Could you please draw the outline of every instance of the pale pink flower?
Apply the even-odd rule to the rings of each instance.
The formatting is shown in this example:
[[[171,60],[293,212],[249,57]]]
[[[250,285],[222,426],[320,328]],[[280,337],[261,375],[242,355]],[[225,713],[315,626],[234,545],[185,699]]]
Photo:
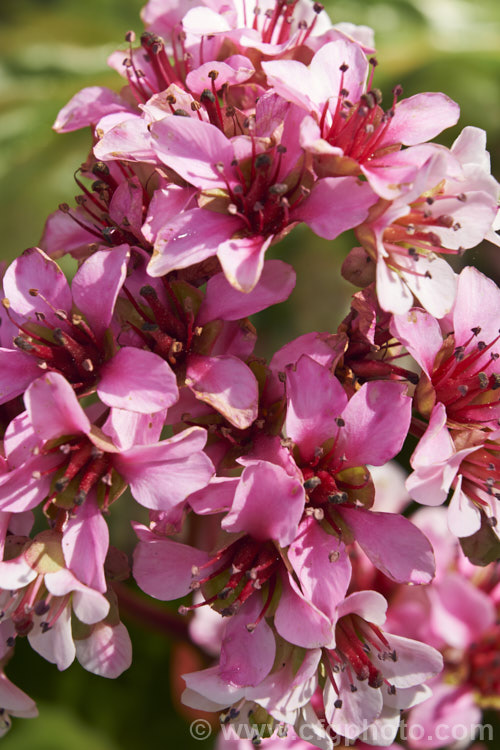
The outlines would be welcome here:
[[[421,414],[428,417],[436,403],[443,403],[448,421],[456,427],[460,425],[470,428],[495,429],[500,415],[500,402],[499,377],[496,371],[500,352],[500,341],[497,311],[500,307],[500,291],[494,282],[472,267],[465,267],[458,277],[456,299],[449,318],[439,322],[430,314],[420,309],[413,309],[405,315],[394,316],[391,326],[392,333],[406,348],[422,369],[422,375],[415,397],[416,406]]]
[[[384,113],[380,105],[381,95],[377,89],[372,89],[373,72],[367,85],[370,63],[358,44],[347,41],[337,40],[321,47],[316,53],[308,67],[297,60],[272,60],[262,64],[269,84],[280,96],[305,109],[310,114],[301,125],[301,145],[315,157],[315,168],[320,177],[364,174],[373,190],[383,198],[392,199],[415,179],[419,165],[407,158],[408,152],[399,150],[401,145],[412,146],[423,143],[457,122],[459,113],[458,105],[441,93],[418,94],[398,103],[397,99],[401,92],[400,87],[396,87],[391,108]]]
[[[55,531],[43,531],[27,544],[20,556],[0,563],[0,581],[3,618],[10,618],[15,628],[16,635],[27,636],[32,647],[46,659],[56,664],[62,670],[67,668],[74,660],[76,652],[72,634],[71,617],[72,611],[82,623],[91,625],[105,619],[109,611],[109,602],[101,593],[85,585],[66,568],[62,546],[62,533]]]
[[[382,202],[372,210],[367,222],[356,229],[358,238],[368,254],[376,263],[377,295],[382,308],[396,314],[403,314],[412,308],[414,295],[424,308],[435,317],[442,318],[452,309],[456,291],[455,273],[439,255],[460,254],[479,243],[490,231],[497,213],[499,186],[484,168],[469,163],[466,146],[468,140],[481,140],[479,132],[461,134],[450,151],[438,146],[417,146],[407,154],[419,169],[407,192],[388,204]]]

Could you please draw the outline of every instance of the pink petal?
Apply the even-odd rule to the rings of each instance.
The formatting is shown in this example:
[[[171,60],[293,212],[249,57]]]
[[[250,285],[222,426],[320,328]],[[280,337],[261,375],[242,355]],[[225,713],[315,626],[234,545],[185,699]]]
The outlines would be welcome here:
[[[246,625],[253,625],[257,620],[264,604],[261,596],[257,593],[248,600],[239,611],[228,620],[221,646],[220,664],[219,673],[220,677],[232,685],[241,686],[256,686],[269,674],[273,665],[276,652],[276,646],[275,637],[271,628],[264,617],[250,633]]]
[[[322,366],[308,356],[302,356],[295,366],[287,369],[287,402],[286,433],[298,446],[302,457],[306,462],[313,457],[315,452],[328,438],[336,438],[339,428],[336,421],[348,403],[347,396],[341,384],[328,368]]]
[[[62,544],[65,561],[67,565],[78,579],[90,587],[104,593],[107,587],[104,571],[104,562],[108,551],[109,541],[109,534],[108,527],[97,504],[95,492],[90,494],[78,509],[75,516],[70,518],[64,530]]]
[[[154,149],[159,158],[169,167],[174,170],[189,183],[201,189],[225,186],[220,173],[215,165],[221,163],[227,174],[232,175],[231,161],[234,157],[234,151],[230,140],[215,125],[190,118],[170,116],[152,124],[150,128]]]
[[[107,623],[102,622],[95,625],[88,638],[75,640],[76,656],[81,665],[87,670],[102,677],[113,679],[119,676],[132,665],[132,646],[127,629],[121,622],[113,626]]]
[[[494,624],[496,615],[494,603],[485,592],[478,588],[470,581],[458,573],[447,572],[445,576],[436,581],[429,592],[432,604],[430,613],[432,629],[440,635],[445,643],[456,649],[466,649],[474,642],[478,635]]]
[[[133,496],[141,505],[154,510],[169,510],[186,499],[188,495],[207,485],[213,474],[213,466],[210,460],[202,451],[206,442],[207,434],[203,428],[193,427],[171,438],[152,445],[137,446],[114,456],[114,466],[130,485]]]
[[[462,489],[462,475],[459,475],[453,494],[448,507],[448,527],[453,534],[458,537],[466,537],[478,532],[481,526],[481,512],[475,503],[469,499]]]
[[[387,659],[384,663],[383,669],[384,677],[397,688],[405,688],[419,685],[440,673],[443,667],[443,658],[439,652],[432,647],[418,641],[386,633],[390,648],[396,650],[397,660]]]
[[[217,256],[220,262],[227,280],[235,289],[245,293],[251,292],[259,281],[263,269],[265,252],[271,243],[273,236],[265,237],[259,235],[237,239],[228,239],[220,244],[217,252]]]
[[[3,404],[23,393],[32,381],[39,377],[42,373],[41,369],[38,367],[36,359],[32,357],[26,352],[15,349],[0,349],[0,404]]]
[[[303,510],[305,501],[305,492],[300,482],[286,473],[281,467],[264,461],[259,461],[244,469],[240,482],[236,491],[233,506],[222,522],[224,530],[233,532],[244,531],[260,541],[271,539],[277,540],[282,547],[287,546],[294,539]],[[273,503],[268,502],[270,497],[276,498]]]
[[[42,237],[40,241],[40,248],[53,259],[59,258],[67,253],[72,253],[76,258],[82,252],[88,254],[88,245],[96,241],[96,236],[89,231],[81,227],[71,218],[70,214],[57,210],[48,217],[45,225]],[[80,219],[85,220],[86,216],[78,207],[72,210],[71,214],[76,216]]]
[[[219,675],[219,667],[216,665],[207,669],[183,675],[182,676],[186,683],[188,689],[182,696],[183,703],[204,710],[219,710],[232,704],[244,697],[245,693],[245,689],[241,687],[230,684]],[[202,703],[197,699],[202,698]],[[206,708],[207,702],[210,708]]]
[[[6,271],[3,281],[5,297],[9,300],[12,312],[37,323],[36,312],[42,312],[48,321],[57,327],[61,323],[52,310],[43,300],[47,299],[52,306],[65,312],[71,311],[72,299],[68,283],[64,275],[55,262],[50,259],[43,251],[37,248],[30,248],[14,261]]]
[[[432,139],[445,129],[454,125],[458,122],[460,111],[459,105],[444,94],[439,92],[431,92],[414,95],[397,103],[394,116],[391,121],[386,135],[379,146],[399,142],[408,146],[418,144]]]
[[[186,500],[195,513],[202,515],[221,512],[230,509],[233,503],[235,492],[240,480],[236,478],[214,477],[206,487],[190,495]]]
[[[107,88],[95,86],[82,89],[60,111],[52,128],[60,133],[69,132],[95,124],[105,115],[122,111],[126,112],[130,110],[129,106],[123,101],[119,95]]]
[[[165,421],[166,414],[164,411],[151,414],[142,414],[122,409],[111,408],[108,418],[103,426],[103,432],[110,437],[114,444],[121,450],[126,450],[134,445],[149,444],[156,443],[160,438]]]
[[[328,679],[326,683],[324,695],[325,713],[330,726],[337,733],[351,740],[357,737],[380,715],[383,705],[383,700],[381,690],[370,687],[367,681],[355,680],[354,685],[357,691],[351,691],[351,680],[347,671],[336,673],[335,678],[343,704],[337,709],[334,704],[338,696]]]
[[[153,277],[161,276],[173,270],[183,268],[202,261],[215,255],[219,246],[227,240],[237,229],[240,225],[240,221],[234,217],[209,211],[204,209],[197,208],[184,211],[163,227],[156,239],[154,252],[148,267],[148,273]]]
[[[453,312],[453,321],[456,343],[463,345],[470,339],[472,327],[479,325],[481,329],[478,339],[489,343],[498,336],[498,316],[493,312],[500,309],[500,290],[494,282],[476,269],[472,267],[466,267],[461,272],[458,278],[457,296]],[[490,360],[491,348],[487,353],[487,360]],[[477,344],[475,339],[473,345]]]
[[[430,378],[433,371],[435,358],[443,343],[443,338],[439,324],[433,316],[421,310],[413,309],[406,314],[394,316],[391,325],[391,332],[406,348],[411,355]]]
[[[49,372],[31,384],[25,394],[26,407],[32,423],[34,431],[41,439],[45,440],[78,434],[89,434],[91,425],[78,401],[73,389],[63,376],[55,372]]]
[[[365,384],[352,396],[342,415],[346,425],[339,430],[338,454],[345,456],[344,468],[367,464],[382,465],[395,456],[401,448],[408,432],[411,416],[411,399],[406,394],[406,385],[387,381],[372,381]]]
[[[436,318],[441,318],[448,314],[452,309],[456,293],[456,275],[450,265],[444,260],[438,257],[430,258],[420,255],[418,263],[418,272],[423,275],[417,276],[411,272],[414,266],[414,260],[402,258],[401,266],[408,265],[408,273],[404,273],[404,280],[409,289],[416,297],[424,308]]]
[[[166,409],[178,400],[178,391],[176,377],[170,366],[160,357],[152,352],[125,346],[110,360],[101,368],[101,377],[97,389],[98,394],[102,402],[111,407],[139,412],[143,414],[152,414]]]
[[[28,635],[28,639],[31,646],[35,651],[48,661],[57,665],[58,670],[65,670],[71,665],[75,657],[75,648],[72,636],[71,623],[71,607],[67,605],[57,619],[52,628],[45,632],[41,630],[41,618],[35,618],[34,627]]]
[[[465,727],[467,731],[467,737],[474,737],[481,720],[481,709],[477,706],[473,692],[465,686],[439,683],[433,685],[433,694],[431,698],[412,710],[409,716],[407,727],[410,747],[420,750],[429,750],[446,746],[453,746],[456,742],[456,734],[455,727],[459,727],[460,737]],[[417,740],[421,733],[421,727],[424,731],[422,738]]]
[[[325,239],[333,240],[341,233],[362,223],[367,217],[369,208],[377,202],[378,197],[371,189],[367,183],[362,183],[354,177],[327,177],[316,182],[310,194],[293,213],[293,218],[307,223],[314,232]],[[336,212],[331,213],[333,204]]]
[[[11,471],[0,475],[0,510],[18,513],[33,509],[47,497],[52,479],[51,469],[56,467],[60,462],[60,457],[54,454],[51,455],[38,455],[27,461]]]
[[[4,440],[4,451],[8,461],[8,468],[16,468],[27,461],[31,460],[41,446],[41,441],[34,433],[27,411],[20,414],[12,420],[5,431]]]
[[[215,81],[216,90],[220,90],[224,84],[234,84],[241,83],[247,80],[254,74],[255,70],[249,59],[242,56],[237,56],[241,58],[241,65],[236,69],[224,62],[214,61],[204,63],[194,70],[189,73],[186,78],[186,84],[191,92],[195,94],[201,94],[204,89],[212,90],[213,79],[209,74],[215,71],[217,74]],[[243,61],[247,62],[243,68]]]
[[[299,580],[302,591],[313,604],[330,618],[333,623],[336,619],[336,609],[338,604],[344,600],[351,577],[351,564],[343,544],[336,538],[326,532],[314,518],[302,522],[298,536],[290,545],[288,552],[288,558]]]
[[[167,601],[177,599],[189,593],[193,578],[193,567],[204,565],[208,559],[208,555],[200,550],[187,545],[165,539],[157,538],[148,541],[139,541],[134,550],[134,556],[133,575],[141,589],[154,598]]]
[[[154,244],[160,231],[168,222],[173,221],[178,214],[186,207],[196,191],[192,188],[182,187],[175,185],[168,185],[168,187],[156,190],[155,191],[149,205],[148,215],[145,222],[142,227],[142,232],[147,241]]]
[[[398,514],[373,512],[358,508],[351,508],[347,506],[339,506],[338,511],[353,531],[355,538],[376,568],[393,580],[399,583],[425,584],[431,581],[435,573],[435,563],[432,547],[424,534],[406,518]]]
[[[9,590],[13,591],[26,586],[37,577],[37,573],[27,562],[23,555],[21,555],[11,560],[0,562],[0,587],[7,592]]]
[[[36,705],[32,699],[9,680],[4,673],[0,673],[0,704],[5,711],[11,715],[27,718],[37,717],[38,713]],[[6,727],[4,723],[2,730]]]
[[[114,307],[120,290],[126,278],[127,262],[130,256],[129,246],[125,244],[115,247],[111,250],[103,250],[93,253],[80,267],[75,275],[72,284],[73,299],[78,308],[85,316],[97,338],[101,339],[111,323]]]
[[[110,219],[126,231],[131,232],[142,241],[141,228],[143,221],[143,187],[138,177],[132,177],[120,183],[114,192],[108,208]]]
[[[196,355],[190,355],[185,382],[193,391],[197,398],[210,405],[219,412],[232,424],[239,429],[245,429],[250,426],[257,417],[258,407],[258,386],[255,376],[247,365],[236,357],[230,356],[207,357]]]
[[[383,625],[386,619],[387,602],[381,594],[375,591],[356,591],[348,596],[338,607],[338,618],[348,614],[356,614],[367,621],[379,626]]]
[[[106,130],[94,147],[94,154],[97,160],[110,161],[117,159],[122,159],[128,161],[137,161],[152,164],[158,164],[159,160],[154,150],[152,139],[145,120],[140,116],[132,114],[111,116],[105,124],[103,119],[99,124],[98,132],[106,124]]]
[[[207,283],[205,298],[197,318],[197,324],[202,325],[210,321],[218,319],[231,321],[240,319],[256,313],[288,298],[294,288],[296,275],[291,266],[279,260],[271,260],[264,263],[262,273],[258,282],[251,292],[244,293],[234,288],[222,273],[214,275]]]
[[[282,593],[275,613],[274,622],[278,634],[288,642],[307,649],[326,647],[334,648],[335,644],[334,633],[331,620],[304,597],[292,577],[286,579],[284,576]]]
[[[452,457],[455,450],[450,434],[446,425],[447,421],[446,409],[443,403],[437,403],[434,407],[430,418],[428,426],[424,434],[421,438],[411,458],[411,464],[413,468],[429,465],[433,466]]]
[[[110,606],[108,601],[102,594],[78,581],[74,575],[68,569],[61,569],[53,573],[46,574],[45,579],[45,583],[48,591],[55,596],[63,597],[72,592],[72,604],[73,610],[77,618],[82,622],[86,624],[93,624],[100,621],[105,618],[108,614]]]

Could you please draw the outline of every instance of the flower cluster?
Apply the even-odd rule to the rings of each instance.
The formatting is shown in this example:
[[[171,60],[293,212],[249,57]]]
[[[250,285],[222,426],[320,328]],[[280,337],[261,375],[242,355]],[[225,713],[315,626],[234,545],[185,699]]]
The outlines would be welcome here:
[[[496,560],[499,556],[500,441],[499,289],[471,266],[457,276],[445,256],[459,255],[486,238],[496,243],[499,186],[491,175],[484,132],[467,126],[450,149],[429,141],[459,120],[458,105],[440,92],[405,97],[397,85],[387,105],[375,85],[377,62],[370,28],[331,24],[321,4],[303,0],[202,2],[191,7],[168,0],[150,0],[142,12],[146,31],[108,61],[126,80],[119,94],[97,86],[82,90],[58,113],[57,132],[90,126],[94,146],[75,178],[80,192],[73,207],[64,204],[48,219],[39,248],[28,249],[4,271],[0,335],[0,404],[3,452],[0,458],[0,579],[2,654],[6,662],[20,636],[62,671],[76,659],[89,671],[113,679],[131,665],[132,647],[119,613],[122,582],[131,575],[126,554],[110,545],[109,523],[127,511],[137,538],[131,572],[140,589],[155,600],[182,600],[178,611],[194,625],[205,611],[214,616],[215,630],[202,620],[215,661],[205,669],[185,675],[184,705],[252,726],[258,718],[327,749],[340,739],[389,746],[397,735],[402,709],[432,722],[436,700],[459,700],[438,674],[466,663],[460,700],[466,695],[473,715],[499,692]],[[301,221],[327,241],[353,229],[359,243],[344,260],[343,274],[359,286],[348,316],[330,332],[311,332],[285,344],[268,362],[254,354],[258,333],[248,317],[288,298],[296,282],[293,268],[282,260],[266,259],[266,252]],[[447,521],[426,523],[410,521],[376,486],[389,461],[399,455],[408,438],[416,440],[407,487],[412,498],[426,505],[443,505],[452,489]],[[2,674],[1,714],[34,715],[34,703]],[[79,264],[70,284],[56,261],[69,252]],[[485,566],[480,590],[472,563]],[[450,662],[447,645],[462,651]]]

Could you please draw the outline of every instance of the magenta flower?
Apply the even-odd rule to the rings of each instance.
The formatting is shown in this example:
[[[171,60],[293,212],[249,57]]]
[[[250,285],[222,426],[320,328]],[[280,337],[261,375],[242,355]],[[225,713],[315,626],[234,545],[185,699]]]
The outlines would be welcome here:
[[[160,159],[187,181],[201,191],[202,207],[186,210],[162,229],[156,238],[155,251],[148,269],[151,275],[158,276],[176,268],[182,268],[217,254],[228,281],[237,289],[247,292],[254,288],[262,272],[264,253],[271,243],[298,222],[304,221],[321,236],[332,239],[343,231],[360,223],[377,197],[353,178],[335,179],[331,178],[317,182],[307,198],[301,188],[301,170],[305,170],[304,158],[293,135],[297,124],[297,112],[291,109],[285,121],[284,133],[278,146],[262,148],[260,139],[240,137],[230,140],[215,126],[189,118],[168,117],[154,124],[151,129],[155,149]],[[219,207],[211,212],[208,198],[218,195]],[[336,205],[335,215],[331,214],[332,200]],[[256,134],[260,126],[257,118]]]
[[[128,483],[134,497],[147,508],[168,510],[183,502],[187,495],[208,483],[213,471],[212,463],[202,451],[206,440],[206,432],[201,428],[195,427],[167,440],[136,446],[120,451],[98,426],[93,425],[79,403],[70,385],[57,373],[49,373],[31,384],[26,393],[27,413],[15,419],[5,442],[7,457],[11,470],[0,477],[0,509],[18,512],[31,509],[45,501],[47,507],[54,503],[58,511],[58,518],[64,527],[63,549],[67,564],[81,580],[101,591],[106,591],[103,566],[108,547],[108,529],[101,512],[122,493]],[[73,509],[74,517],[67,520],[66,509]]]
[[[273,91],[307,111],[309,115],[301,124],[301,145],[314,156],[316,173],[321,177],[364,174],[373,190],[382,197],[391,200],[415,178],[419,166],[407,158],[408,152],[399,150],[401,145],[414,146],[435,137],[444,129],[457,123],[459,112],[459,106],[442,93],[418,94],[398,103],[397,99],[401,92],[400,87],[396,87],[391,108],[384,112],[380,105],[381,95],[377,89],[372,89],[373,72],[367,86],[366,81],[372,60],[368,60],[358,44],[340,39],[321,46],[308,66],[296,60],[274,60],[263,62],[262,66]]]
[[[336,628],[336,649],[324,650],[322,660],[327,676],[323,695],[326,717],[331,728],[349,739],[354,739],[364,732],[363,739],[368,742],[376,741],[378,731],[385,727],[382,737],[389,744],[392,740],[387,736],[390,731],[394,740],[399,726],[401,709],[405,709],[424,701],[430,694],[429,688],[422,684],[441,671],[443,663],[440,653],[433,648],[417,641],[385,633],[380,629],[385,620],[386,602],[380,594],[372,591],[352,593],[339,608],[339,618]]]
[[[163,410],[172,405],[178,398],[176,379],[169,365],[156,355],[137,348],[126,347],[117,352],[110,337],[106,335],[112,323],[114,308],[126,275],[129,252],[128,245],[109,250],[97,251],[82,264],[74,277],[71,290],[61,270],[39,249],[28,250],[7,269],[4,281],[5,302],[12,321],[20,327],[13,341],[15,348],[0,348],[0,404],[24,392],[27,387],[44,372],[58,372],[70,382],[78,396],[96,391],[106,405],[147,414]],[[82,314],[74,312],[74,304]]]
[[[366,464],[382,465],[398,453],[406,436],[410,418],[411,401],[404,393],[406,386],[395,382],[367,382],[349,400],[339,381],[326,368],[304,355],[287,373],[288,407],[286,421],[286,433],[296,446],[296,459],[301,470],[308,497],[306,511],[319,521],[323,521],[335,536],[344,538],[342,530],[346,525],[375,566],[398,582],[428,583],[434,574],[434,563],[431,547],[423,535],[403,516],[387,513],[375,513],[367,510],[373,500],[370,479]],[[324,579],[324,569],[317,569],[317,581]]]

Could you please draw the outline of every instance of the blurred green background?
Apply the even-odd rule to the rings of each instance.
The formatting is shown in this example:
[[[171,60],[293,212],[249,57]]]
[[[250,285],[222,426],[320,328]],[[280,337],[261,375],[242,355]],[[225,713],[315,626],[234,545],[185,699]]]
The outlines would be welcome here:
[[[76,190],[72,174],[85,157],[90,143],[87,131],[57,136],[50,128],[59,110],[82,86],[105,85],[119,90],[122,80],[105,66],[107,55],[120,45],[128,28],[140,33],[140,0],[0,0],[0,258],[9,261],[27,247],[38,243],[46,215],[64,201],[71,203]],[[439,140],[449,146],[464,125],[471,124],[487,129],[494,174],[500,178],[500,4],[495,0],[347,0],[325,4],[333,21],[347,21],[372,26],[376,32],[377,57],[379,61],[375,80],[388,101],[391,88],[401,82],[406,97],[422,91],[443,91],[460,104],[462,115],[459,126],[445,133]],[[125,750],[149,745],[194,748],[201,745],[189,736],[186,725],[170,708],[169,646],[161,633],[148,633],[133,624],[134,665],[117,681],[107,681],[87,673],[76,664],[61,675],[21,642],[7,671],[10,677],[39,703],[41,718],[36,721],[15,720],[15,729],[2,741],[5,750],[89,750]],[[293,337],[311,330],[335,330],[346,311],[353,288],[339,277],[340,264],[354,241],[351,235],[331,243],[314,238],[307,229],[300,227],[271,252],[291,262],[298,272],[298,285],[289,302],[259,316],[260,353],[269,353]],[[476,265],[500,282],[500,250],[489,245],[467,253],[461,262]]]

